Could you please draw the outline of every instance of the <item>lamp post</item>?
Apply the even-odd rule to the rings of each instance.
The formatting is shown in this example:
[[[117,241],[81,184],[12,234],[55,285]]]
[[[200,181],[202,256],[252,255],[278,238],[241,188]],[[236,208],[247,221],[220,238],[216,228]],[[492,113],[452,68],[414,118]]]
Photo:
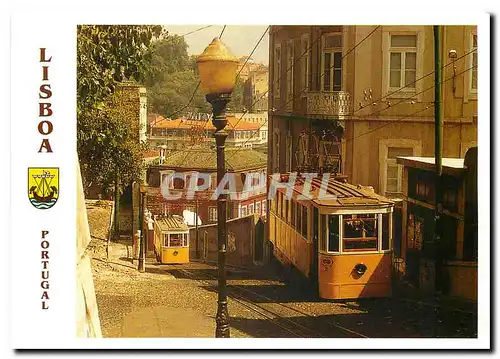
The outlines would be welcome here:
[[[213,117],[212,122],[215,128],[214,136],[217,148],[217,178],[218,188],[225,174],[225,142],[228,134],[225,128],[227,121],[225,113],[227,104],[230,100],[230,96],[234,88],[238,61],[218,38],[215,38],[202,54],[197,58],[197,62],[200,79],[200,88],[206,96],[206,100],[211,104],[213,111]],[[230,338],[229,321],[229,315],[227,305],[226,272],[225,268],[227,241],[226,218],[227,198],[226,194],[219,194],[217,201],[217,237],[218,259],[218,304],[216,318],[216,328],[215,337],[220,338]]]
[[[138,272],[145,272],[145,255],[144,251],[145,247],[144,240],[145,242],[144,227],[144,213],[146,205],[146,200],[145,195],[147,191],[147,184],[140,184],[140,203],[139,220],[140,236],[139,240],[140,242],[139,251]]]

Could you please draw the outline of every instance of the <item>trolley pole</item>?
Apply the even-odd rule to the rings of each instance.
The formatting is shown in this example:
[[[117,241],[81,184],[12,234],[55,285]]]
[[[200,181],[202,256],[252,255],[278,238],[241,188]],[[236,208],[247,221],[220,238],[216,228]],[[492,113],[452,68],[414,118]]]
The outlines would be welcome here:
[[[226,219],[227,215],[226,210],[227,198],[227,194],[218,194],[217,203],[217,236],[218,258],[218,305],[216,317],[216,338],[230,338],[229,319],[227,304],[226,271],[225,266],[227,242]],[[226,106],[230,99],[230,95],[226,94],[220,95],[207,95],[205,99],[212,105],[213,111],[213,116],[212,123],[216,129],[214,133],[217,149],[217,182],[219,186],[226,172],[225,163],[225,142],[228,134],[225,128],[227,121],[225,114]]]
[[[438,292],[442,290],[443,263],[442,252],[442,224],[441,220],[442,212],[442,156],[443,130],[443,118],[442,95],[442,75],[441,42],[441,26],[434,25],[434,45],[435,67],[435,130],[435,224],[434,231],[435,265],[435,288]]]

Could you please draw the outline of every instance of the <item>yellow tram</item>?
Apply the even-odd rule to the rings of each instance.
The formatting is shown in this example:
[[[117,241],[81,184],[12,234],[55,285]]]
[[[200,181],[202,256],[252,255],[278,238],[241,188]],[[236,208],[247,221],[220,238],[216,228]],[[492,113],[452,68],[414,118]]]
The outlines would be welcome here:
[[[269,221],[269,239],[272,244],[274,256],[285,266],[293,267],[317,287],[319,297],[326,299],[348,299],[364,297],[383,297],[391,295],[392,216],[394,204],[391,200],[376,194],[371,190],[333,179],[325,182],[321,190],[321,178],[313,179],[310,186],[299,176],[294,185],[289,185],[287,176],[282,176],[275,195],[271,202]],[[307,198],[301,195],[309,189]]]
[[[162,263],[173,264],[185,263],[189,262],[189,227],[184,222],[182,217],[174,215],[168,216],[160,216],[155,218],[154,223],[154,249],[157,260]]]

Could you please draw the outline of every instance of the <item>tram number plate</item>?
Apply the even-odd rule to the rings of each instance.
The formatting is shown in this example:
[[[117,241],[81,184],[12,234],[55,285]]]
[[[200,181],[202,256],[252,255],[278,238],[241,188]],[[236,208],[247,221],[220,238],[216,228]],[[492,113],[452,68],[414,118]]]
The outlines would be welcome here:
[[[322,260],[322,264],[325,268],[325,269],[329,267],[333,264],[333,260],[330,258],[323,258]]]

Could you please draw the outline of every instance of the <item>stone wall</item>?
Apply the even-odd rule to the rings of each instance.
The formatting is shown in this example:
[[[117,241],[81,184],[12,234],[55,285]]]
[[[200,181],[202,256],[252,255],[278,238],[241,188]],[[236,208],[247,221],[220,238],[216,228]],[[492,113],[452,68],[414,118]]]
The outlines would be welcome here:
[[[264,232],[256,230],[259,220],[257,215],[252,214],[247,216],[230,220],[227,221],[228,242],[226,264],[235,266],[246,267],[255,265],[257,261],[261,261],[263,258],[255,258],[256,252],[262,253],[266,253],[264,246]],[[190,258],[208,262],[217,262],[217,224],[211,225],[198,226],[198,242],[196,239],[196,228],[190,228]],[[262,246],[262,250],[256,251],[256,243]],[[263,237],[258,239],[257,233]]]

